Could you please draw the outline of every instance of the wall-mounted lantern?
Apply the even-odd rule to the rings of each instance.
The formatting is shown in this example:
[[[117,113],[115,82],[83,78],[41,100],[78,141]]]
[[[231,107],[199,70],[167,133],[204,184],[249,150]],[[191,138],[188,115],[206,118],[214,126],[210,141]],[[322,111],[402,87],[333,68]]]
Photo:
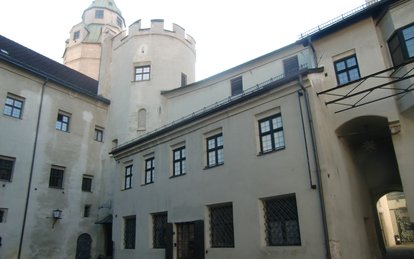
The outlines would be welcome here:
[[[57,221],[58,220],[62,218],[62,210],[58,209],[54,209],[56,210],[53,210],[52,215],[53,222],[52,227],[52,229]]]

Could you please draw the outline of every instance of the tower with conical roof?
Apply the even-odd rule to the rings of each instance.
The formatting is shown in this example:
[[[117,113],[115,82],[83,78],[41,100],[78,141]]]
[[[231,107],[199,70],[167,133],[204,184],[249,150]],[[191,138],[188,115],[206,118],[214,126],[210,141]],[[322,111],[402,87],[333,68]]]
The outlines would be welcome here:
[[[115,35],[122,31],[125,27],[125,22],[120,11],[113,0],[94,0],[90,6],[83,12],[82,18],[82,22],[72,27],[70,33],[70,37],[66,42],[65,52],[63,53],[64,64],[69,67],[87,75],[95,79],[99,79],[99,71],[100,65],[103,34],[110,34]]]

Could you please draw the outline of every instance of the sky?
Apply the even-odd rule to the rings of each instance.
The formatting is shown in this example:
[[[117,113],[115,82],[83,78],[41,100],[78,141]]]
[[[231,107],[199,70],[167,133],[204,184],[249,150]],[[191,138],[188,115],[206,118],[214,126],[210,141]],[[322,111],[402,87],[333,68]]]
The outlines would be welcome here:
[[[120,10],[126,22],[127,27],[140,18],[145,26],[152,19],[164,19],[166,24],[175,23],[184,28],[196,41],[196,82],[278,49],[296,41],[301,34],[344,13],[354,9],[364,4],[366,0],[290,0],[286,1],[278,0],[258,0],[254,1],[240,0],[211,0],[207,1],[187,0],[114,0]],[[80,22],[83,11],[91,4],[93,0],[71,0],[67,1],[59,0],[5,0],[2,4],[2,9],[0,17],[0,34],[60,63],[63,61],[62,57],[66,40],[72,27]]]

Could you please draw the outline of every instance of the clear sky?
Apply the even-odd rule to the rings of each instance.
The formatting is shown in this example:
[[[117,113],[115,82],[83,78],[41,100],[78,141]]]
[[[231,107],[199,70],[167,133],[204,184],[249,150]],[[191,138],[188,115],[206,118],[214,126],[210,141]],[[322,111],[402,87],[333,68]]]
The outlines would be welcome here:
[[[114,0],[126,21],[127,27],[134,22],[139,19],[148,24],[150,19],[164,19],[166,23],[176,23],[185,29],[196,41],[197,58],[196,65],[196,77],[197,81],[243,63],[289,44],[297,40],[300,34],[364,4],[365,0],[277,0],[258,0],[254,1],[240,0],[211,0],[207,1],[187,0]],[[91,4],[93,0],[71,0],[67,1],[59,0],[4,0],[0,17],[0,34],[48,57],[61,63],[65,45],[65,40],[69,38],[69,32],[72,26],[80,22],[83,11]]]

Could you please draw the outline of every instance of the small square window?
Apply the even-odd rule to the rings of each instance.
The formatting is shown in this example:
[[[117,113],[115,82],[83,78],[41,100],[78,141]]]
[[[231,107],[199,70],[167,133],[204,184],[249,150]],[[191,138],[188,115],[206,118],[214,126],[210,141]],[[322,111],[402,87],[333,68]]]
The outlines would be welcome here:
[[[0,180],[9,181],[11,181],[13,170],[14,168],[15,158],[10,157],[0,156]]]
[[[334,65],[338,84],[341,85],[354,81],[360,78],[359,68],[357,62],[356,55],[354,55],[335,61]]]
[[[95,128],[94,135],[94,140],[99,142],[103,142],[103,136],[104,130],[101,128]]]
[[[133,166],[131,165],[125,167],[124,185],[124,189],[128,189],[132,188],[132,176],[133,176],[132,172]]]
[[[86,217],[90,217],[91,205],[86,205],[84,206],[83,217],[88,218]]]
[[[10,94],[8,94],[6,98],[6,100],[3,113],[4,114],[8,116],[20,119],[22,115],[23,106],[24,102],[24,98],[20,97]]]
[[[104,11],[102,10],[95,10],[95,18],[98,19],[103,19],[104,17]]]
[[[93,191],[92,190],[92,177],[90,176],[83,176],[82,181],[82,191],[89,192]]]
[[[222,133],[215,135],[206,139],[207,145],[207,167],[212,167],[220,165],[224,163],[224,156],[223,141],[223,137]]]
[[[142,81],[149,80],[150,78],[150,72],[151,68],[148,64],[147,66],[141,66],[135,67],[135,81]]]
[[[153,224],[153,248],[166,248],[166,240],[167,220],[167,212],[163,213],[152,214]]]
[[[59,112],[57,116],[56,126],[55,126],[57,130],[63,131],[65,132],[69,132],[70,115],[66,113],[60,112]]]
[[[153,156],[152,158],[146,159],[145,162],[145,184],[149,184],[154,182],[154,176],[155,166],[154,161],[155,163],[155,159]]]
[[[125,217],[124,220],[124,248],[127,249],[135,249],[135,245],[136,227],[136,217],[134,216],[132,217]]]
[[[173,176],[177,176],[182,175],[186,173],[186,151],[185,146],[178,148],[173,150]]]
[[[232,204],[224,204],[226,205],[211,206],[209,209],[210,222],[210,226],[211,246],[217,248],[234,247],[234,236],[233,215],[233,211]]]
[[[62,189],[63,187],[64,172],[65,168],[64,167],[52,166],[51,171],[50,169],[49,187],[52,188],[57,188]]]
[[[74,41],[80,38],[80,31],[78,30],[79,31],[75,31],[73,35],[73,39]]]
[[[260,142],[261,154],[266,153],[284,148],[285,147],[285,143],[283,129],[281,113],[259,120],[259,128]]]
[[[242,78],[241,76],[230,80],[231,84],[231,95],[234,96],[242,93],[243,91],[243,87]]]

